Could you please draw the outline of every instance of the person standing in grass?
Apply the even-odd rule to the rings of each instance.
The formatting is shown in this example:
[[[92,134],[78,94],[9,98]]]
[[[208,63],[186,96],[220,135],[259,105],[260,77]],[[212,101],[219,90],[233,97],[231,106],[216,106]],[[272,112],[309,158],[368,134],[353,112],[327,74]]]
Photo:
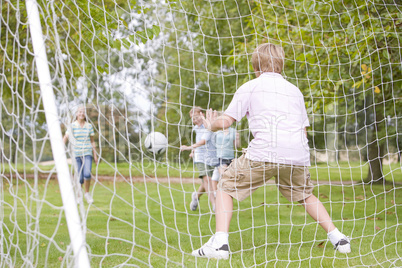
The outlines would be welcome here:
[[[243,117],[247,116],[250,130],[254,137],[244,154],[232,162],[228,169],[226,169],[218,185],[218,190],[216,198],[216,233],[200,248],[193,251],[192,255],[198,257],[229,259],[229,227],[233,212],[233,198],[242,201],[271,178],[275,177],[280,192],[291,202],[298,202],[303,205],[306,211],[324,230],[335,249],[342,253],[351,253],[350,240],[335,227],[326,209],[313,193],[313,185],[310,180],[310,174],[308,168],[310,164],[310,159],[306,129],[309,125],[303,96],[298,88],[283,78],[281,74],[284,63],[284,52],[281,47],[270,44],[262,44],[255,49],[252,56],[252,64],[257,78],[246,83],[237,90],[229,106],[223,115],[218,117],[216,111],[208,110],[203,121],[204,126],[212,131],[229,128],[235,121],[239,122]]]
[[[214,137],[214,133],[206,129],[205,128],[202,123],[201,112],[202,111],[201,107],[195,106],[190,110],[190,116],[194,125],[193,130],[196,134],[196,143],[189,146],[183,145],[180,148],[181,151],[191,150],[190,158],[192,157],[195,165],[199,172],[199,178],[203,180],[197,191],[192,193],[192,200],[190,204],[190,208],[193,212],[197,209],[200,196],[205,192],[207,193],[213,211],[215,211],[215,198],[212,186],[212,177],[219,177],[218,173],[213,171],[219,163],[216,154],[216,148],[213,141]]]
[[[84,196],[88,204],[93,203],[93,198],[89,192],[91,180],[92,159],[96,163],[94,164],[98,165],[98,159],[96,151],[96,145],[94,141],[94,133],[93,126],[87,122],[86,113],[85,107],[79,107],[76,112],[76,120],[72,123],[71,128],[71,136],[68,130],[67,130],[63,140],[65,144],[69,140],[72,145],[77,166],[77,170],[79,175],[79,181],[81,185],[84,185],[85,192]]]
[[[216,193],[218,183],[220,178],[224,171],[230,164],[235,157],[235,149],[239,143],[239,138],[238,134],[234,128],[230,127],[230,128],[222,130],[216,132],[215,141],[216,147],[217,157],[219,161],[219,166],[216,168],[220,176],[213,177],[213,189]]]

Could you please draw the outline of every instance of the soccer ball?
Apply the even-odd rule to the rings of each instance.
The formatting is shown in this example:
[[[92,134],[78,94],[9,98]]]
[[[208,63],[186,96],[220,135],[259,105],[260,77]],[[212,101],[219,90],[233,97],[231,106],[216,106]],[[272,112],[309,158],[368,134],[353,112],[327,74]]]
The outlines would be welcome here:
[[[168,141],[165,135],[159,132],[151,132],[146,138],[144,142],[144,145],[146,149],[156,154],[158,154],[163,153],[166,149],[168,145]]]

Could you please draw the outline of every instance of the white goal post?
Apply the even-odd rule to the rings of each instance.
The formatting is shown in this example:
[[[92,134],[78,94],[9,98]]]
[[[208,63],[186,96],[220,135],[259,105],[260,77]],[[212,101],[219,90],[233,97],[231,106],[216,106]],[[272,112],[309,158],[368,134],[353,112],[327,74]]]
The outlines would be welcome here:
[[[58,180],[70,237],[73,250],[75,256],[74,261],[76,267],[90,267],[83,230],[76,203],[71,176],[68,167],[66,154],[63,143],[60,125],[60,118],[57,110],[56,103],[53,91],[51,79],[46,52],[46,47],[43,39],[42,30],[37,4],[35,0],[26,0],[26,4],[29,26],[32,38],[32,43],[34,51],[34,57],[38,72],[38,80],[46,116],[46,123],[48,127],[50,141],[57,173]]]

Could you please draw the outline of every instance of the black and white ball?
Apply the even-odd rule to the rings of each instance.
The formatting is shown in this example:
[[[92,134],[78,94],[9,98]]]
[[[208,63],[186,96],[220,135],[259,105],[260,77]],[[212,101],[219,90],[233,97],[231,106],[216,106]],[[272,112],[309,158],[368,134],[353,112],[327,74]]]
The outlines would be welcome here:
[[[144,142],[144,145],[146,149],[156,154],[158,154],[163,153],[166,149],[168,145],[168,141],[165,135],[159,132],[151,132],[146,138]]]

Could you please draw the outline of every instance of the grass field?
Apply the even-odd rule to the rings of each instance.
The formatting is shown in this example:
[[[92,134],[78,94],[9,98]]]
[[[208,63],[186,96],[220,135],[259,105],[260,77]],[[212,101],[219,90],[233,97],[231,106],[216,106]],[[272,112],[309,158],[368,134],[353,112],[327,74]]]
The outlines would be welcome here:
[[[320,185],[315,188],[315,193],[328,209],[337,227],[352,238],[352,253],[347,255],[337,254],[327,242],[325,233],[306,215],[302,206],[287,202],[272,184],[256,190],[254,195],[241,203],[235,203],[230,237],[231,257],[228,261],[197,259],[190,255],[192,250],[208,240],[215,227],[215,219],[209,208],[206,196],[201,199],[199,210],[193,212],[188,209],[190,194],[199,185],[197,179],[194,184],[174,184],[134,183],[106,181],[98,182],[92,187],[95,203],[89,207],[85,204],[83,209],[86,219],[87,237],[92,267],[134,266],[173,267],[181,266],[190,267],[247,267],[259,266],[276,267],[340,267],[351,266],[402,267],[402,233],[401,229],[402,205],[402,187],[389,185]],[[35,180],[15,180],[3,180],[2,253],[8,252],[8,256],[2,255],[2,264],[7,264],[6,259],[12,260],[12,266],[21,267],[27,260],[27,256],[31,256],[34,266],[61,267],[71,261],[71,250],[68,246],[70,241],[63,212],[57,180],[38,180],[37,192],[34,191]],[[364,166],[360,174],[352,168],[312,167],[312,179],[335,180],[336,174],[344,180],[360,180],[364,174]],[[391,166],[386,176],[387,180],[402,181],[400,168]],[[98,168],[98,173],[106,173],[102,163]],[[158,167],[155,174],[163,174],[163,168]],[[124,167],[118,167],[119,172],[125,174]],[[151,166],[149,176],[154,171]]]
[[[164,162],[156,163],[152,161],[146,161],[142,162],[135,162],[130,164],[125,162],[117,163],[101,162],[97,167],[93,166],[93,172],[103,176],[126,176],[141,177],[145,176],[154,177],[192,177],[196,176],[197,172],[191,163],[182,164],[172,163],[168,164]],[[359,182],[366,179],[368,171],[368,164],[364,162],[340,162],[338,163],[318,163],[310,167],[311,177],[313,181],[326,181]],[[402,182],[402,169],[399,163],[394,163],[383,166],[383,172],[389,181]],[[34,166],[31,164],[18,164],[12,167],[8,166],[4,166],[4,174],[17,171],[20,173],[33,173]],[[54,169],[54,165],[44,166],[38,165],[41,172],[46,173]]]

